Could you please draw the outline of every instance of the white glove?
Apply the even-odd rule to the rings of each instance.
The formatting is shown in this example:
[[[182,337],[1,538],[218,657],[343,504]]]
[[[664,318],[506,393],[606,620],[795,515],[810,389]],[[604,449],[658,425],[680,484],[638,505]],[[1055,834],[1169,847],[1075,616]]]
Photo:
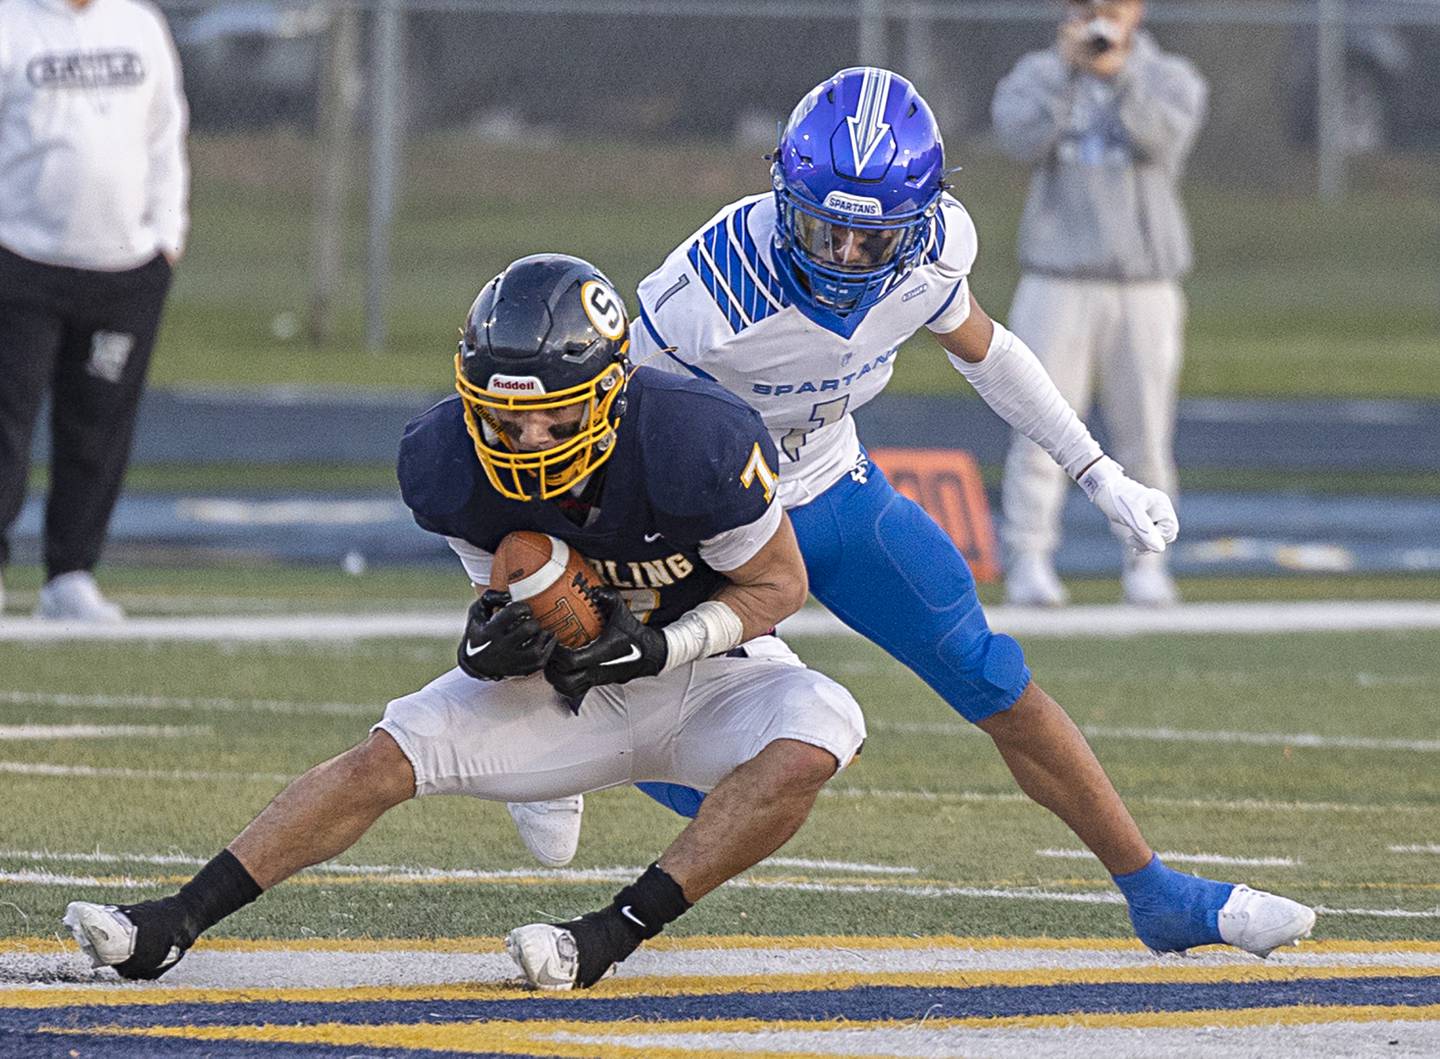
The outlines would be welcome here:
[[[1113,530],[1137,552],[1163,553],[1167,545],[1177,539],[1179,528],[1178,519],[1171,500],[1164,492],[1144,485],[1126,476],[1121,466],[1108,456],[1103,456],[1079,476],[1078,483],[1089,498],[1110,520]]]

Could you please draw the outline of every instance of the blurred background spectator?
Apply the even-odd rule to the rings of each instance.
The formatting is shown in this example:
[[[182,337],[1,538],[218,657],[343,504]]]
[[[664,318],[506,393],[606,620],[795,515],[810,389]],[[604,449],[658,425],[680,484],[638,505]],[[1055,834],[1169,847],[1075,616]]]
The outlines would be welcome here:
[[[111,622],[123,613],[101,594],[93,576],[129,457],[134,420],[171,275],[187,230],[186,110],[174,48],[166,22],[152,6],[132,0],[13,0],[0,6],[0,570],[9,560],[8,532],[26,494],[33,428],[47,391],[51,400],[50,488],[44,530],[45,582],[39,593],[37,617]]]
[[[1173,440],[1185,317],[1184,297],[1177,282],[1192,266],[1191,236],[1177,192],[1184,165],[1204,118],[1208,86],[1189,62],[1161,51],[1153,38],[1141,30],[1144,0],[1067,0],[1054,47],[1026,55],[996,90],[992,111],[998,146],[1013,158],[1034,168],[1019,235],[1019,258],[1023,271],[1008,323],[1033,348],[1067,401],[1086,417],[1096,384],[1111,434],[1111,451],[1132,477],[1175,497],[1177,485]],[[1017,434],[1006,462],[1002,496],[1007,602],[1023,605],[1060,606],[1068,600],[1053,563],[1065,490],[1064,473],[1039,446]],[[1164,553],[1125,554],[1121,580],[1127,602],[1158,607],[1179,602]]]

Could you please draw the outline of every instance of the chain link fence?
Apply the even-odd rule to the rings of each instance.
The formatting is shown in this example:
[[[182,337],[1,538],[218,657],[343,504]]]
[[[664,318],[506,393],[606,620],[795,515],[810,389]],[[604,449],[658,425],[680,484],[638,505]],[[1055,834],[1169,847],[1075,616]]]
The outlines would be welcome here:
[[[936,108],[954,162],[1020,187],[1024,173],[996,162],[989,146],[988,107],[995,84],[1024,52],[1052,42],[1061,2],[996,2],[697,0],[172,0],[163,4],[178,40],[192,104],[197,196],[257,167],[290,176],[285,193],[302,201],[310,231],[308,326],[318,341],[333,333],[348,260],[343,234],[357,219],[345,204],[363,194],[365,341],[374,350],[387,344],[396,211],[450,203],[458,173],[437,171],[441,156],[469,170],[475,186],[500,197],[554,185],[556,195],[593,195],[596,205],[637,195],[684,195],[669,175],[676,160],[698,150],[708,160],[694,177],[690,228],[723,200],[706,191],[719,159],[744,160],[739,193],[766,186],[760,156],[773,141],[777,124],[806,89],[840,67],[861,62],[887,65],[911,77]],[[1189,172],[1196,184],[1340,199],[1351,184],[1409,190],[1434,178],[1440,135],[1440,0],[1209,0],[1203,3],[1149,0],[1147,25],[1165,48],[1192,59],[1212,84],[1211,114]],[[597,188],[594,173],[618,169],[614,187]],[[496,181],[501,172],[517,183],[509,192]]]

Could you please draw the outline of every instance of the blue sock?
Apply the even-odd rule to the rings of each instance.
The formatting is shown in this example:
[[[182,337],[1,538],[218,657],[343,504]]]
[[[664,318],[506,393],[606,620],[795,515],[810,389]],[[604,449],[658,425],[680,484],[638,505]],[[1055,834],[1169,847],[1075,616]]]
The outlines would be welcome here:
[[[1218,914],[1234,888],[1234,884],[1218,882],[1172,870],[1163,864],[1157,854],[1146,866],[1136,871],[1111,877],[1127,899],[1132,924],[1141,941],[1149,947],[1159,951],[1181,951],[1199,945],[1223,943],[1218,928]]]
[[[693,819],[697,814],[705,795],[699,791],[689,787],[661,782],[642,782],[635,785],[642,792],[665,807],[684,817]]]

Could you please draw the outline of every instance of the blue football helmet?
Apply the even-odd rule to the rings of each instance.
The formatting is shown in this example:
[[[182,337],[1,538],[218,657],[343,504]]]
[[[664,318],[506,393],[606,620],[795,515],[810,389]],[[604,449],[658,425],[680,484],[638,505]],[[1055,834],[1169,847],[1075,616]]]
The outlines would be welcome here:
[[[891,71],[870,67],[844,69],[810,91],[795,108],[782,131],[772,162],[772,182],[778,210],[776,245],[782,263],[791,265],[799,285],[819,307],[843,316],[873,306],[916,265],[927,245],[942,193],[946,189],[943,140],[932,111],[910,82]]]

